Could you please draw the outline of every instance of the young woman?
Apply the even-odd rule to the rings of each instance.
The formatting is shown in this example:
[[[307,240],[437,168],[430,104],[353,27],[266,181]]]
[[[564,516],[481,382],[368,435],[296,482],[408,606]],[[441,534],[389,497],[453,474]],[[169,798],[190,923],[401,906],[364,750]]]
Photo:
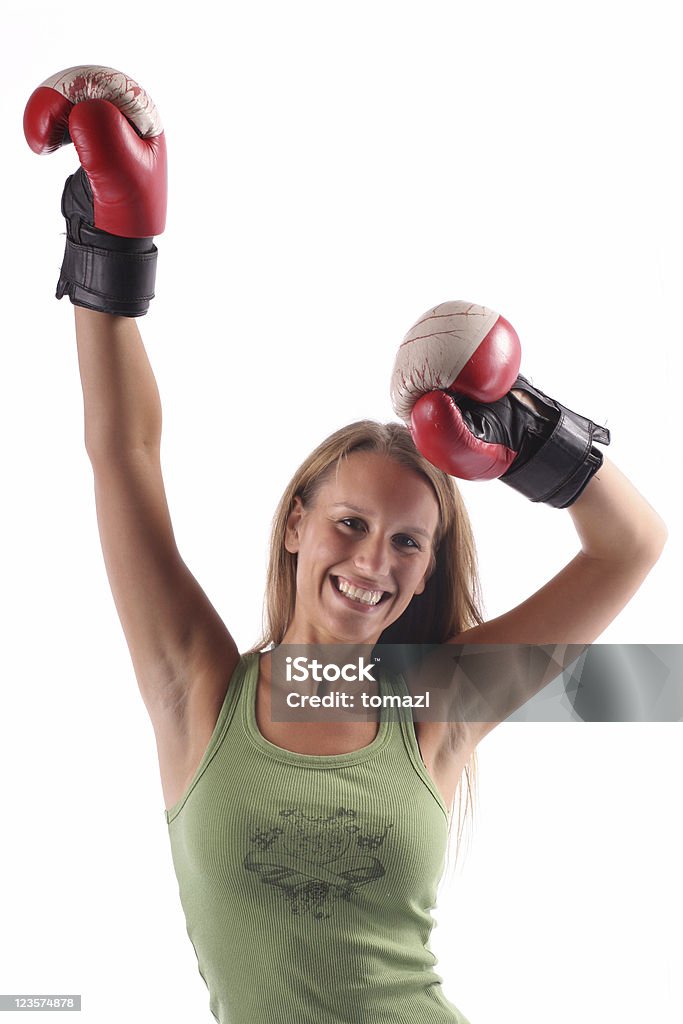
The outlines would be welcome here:
[[[477,714],[476,700],[458,722],[414,721],[409,712],[375,721],[281,723],[271,716],[273,651],[287,644],[373,646],[380,642],[502,645],[587,644],[595,640],[635,593],[661,552],[667,532],[658,515],[609,460],[596,457],[571,494],[561,496],[578,533],[579,551],[564,569],[522,604],[494,620],[481,621],[472,532],[452,476],[434,466],[444,452],[422,456],[405,425],[362,422],[340,429],[313,452],[295,474],[276,512],[268,573],[265,634],[258,645],[244,655],[179,554],[171,525],[160,465],[161,409],[158,390],[134,317],[146,311],[153,287],[154,235],[163,228],[165,157],[159,131],[147,136],[119,95],[112,69],[79,68],[52,77],[30,98],[25,125],[28,140],[40,152],[73,138],[83,167],[67,181],[62,202],[69,232],[58,292],[73,301],[85,416],[85,443],[94,473],[97,518],[108,575],[141,692],[155,731],[172,853],[188,927],[215,1019],[225,1024],[326,1024],[365,1021],[381,1024],[456,1024],[466,1019],[443,995],[428,942],[454,800],[479,741],[500,718]],[[527,414],[543,419],[544,399],[513,372],[515,387],[481,405],[437,391],[460,426],[467,421],[469,455],[508,459],[496,476],[533,463],[541,436],[517,428]],[[430,449],[433,428],[423,422],[413,428],[422,448]],[[380,691],[404,690],[403,679],[380,673]],[[507,415],[513,429],[502,439],[494,432]]]

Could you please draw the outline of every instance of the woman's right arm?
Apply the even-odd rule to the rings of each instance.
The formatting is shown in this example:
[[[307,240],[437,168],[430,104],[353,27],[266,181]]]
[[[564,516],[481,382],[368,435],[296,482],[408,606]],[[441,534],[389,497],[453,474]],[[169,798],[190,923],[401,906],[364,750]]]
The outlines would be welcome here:
[[[134,318],[112,315],[74,306],[79,364],[84,399],[85,445],[93,469],[98,525],[107,574],[142,696],[155,730],[166,807],[181,797],[208,742],[239,655],[233,638],[178,553],[169,513],[160,464],[162,413],[157,385]]]

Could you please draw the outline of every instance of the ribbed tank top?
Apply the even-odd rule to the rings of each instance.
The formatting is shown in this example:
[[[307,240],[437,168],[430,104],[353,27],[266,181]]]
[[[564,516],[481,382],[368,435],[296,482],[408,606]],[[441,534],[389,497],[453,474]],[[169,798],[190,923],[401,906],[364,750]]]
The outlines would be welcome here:
[[[259,654],[242,655],[232,677],[214,731],[189,788],[179,802],[165,812],[180,897],[200,973],[209,990],[210,1009],[218,1024],[468,1024],[466,1018],[446,999],[428,942],[434,922],[431,915],[444,865],[448,828],[447,809],[421,758],[410,709],[383,711],[376,738],[361,750],[335,755],[308,755],[288,751],[268,741],[257,728],[256,709]],[[409,693],[402,678],[380,678],[380,693]]]

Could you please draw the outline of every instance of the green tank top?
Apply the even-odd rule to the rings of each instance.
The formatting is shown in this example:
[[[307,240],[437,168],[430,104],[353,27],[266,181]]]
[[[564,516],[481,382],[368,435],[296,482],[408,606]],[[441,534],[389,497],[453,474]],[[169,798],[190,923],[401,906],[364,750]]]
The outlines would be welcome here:
[[[219,1024],[468,1024],[466,1018],[444,996],[428,941],[434,922],[431,915],[444,866],[448,825],[445,803],[422,762],[410,709],[383,711],[377,735],[368,746],[353,752],[330,756],[297,754],[270,743],[258,730],[255,709],[259,656],[242,655],[230,683],[213,733],[193,779],[183,798],[165,813],[181,902],[201,975],[208,988],[211,1012]],[[381,693],[409,693],[402,678],[380,679]]]

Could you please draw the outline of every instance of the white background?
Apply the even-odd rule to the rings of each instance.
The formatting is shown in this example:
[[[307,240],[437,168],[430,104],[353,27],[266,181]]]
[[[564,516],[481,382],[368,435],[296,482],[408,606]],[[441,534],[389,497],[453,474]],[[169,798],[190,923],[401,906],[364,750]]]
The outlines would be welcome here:
[[[83,6],[5,2],[2,27],[3,220],[2,597],[0,993],[82,993],[84,1022],[209,1022],[208,998],[185,930],[168,843],[154,742],[107,585],[96,528],[91,471],[82,443],[82,408],[70,303],[53,299],[64,242],[59,204],[64,178],[77,167],[73,147],[38,159],[22,139],[22,112],[29,95],[49,74],[79,63],[121,68],[150,91],[163,117],[169,148],[170,215],[160,245],[156,298],[140,326],[158,380],[164,408],[163,470],[179,548],[244,650],[259,628],[269,521],[282,489],[301,459],[330,431],[361,416],[393,420],[387,385],[396,347],[408,327],[430,306],[456,297],[488,305],[509,318],[523,339],[522,370],[543,390],[613,431],[608,454],[664,517],[671,535],[664,555],[633,601],[600,639],[612,643],[679,643],[679,527],[681,319],[680,56],[672,5],[578,0],[567,8],[538,2],[257,2]],[[480,812],[470,851],[440,896],[433,942],[447,994],[474,1024],[679,1023],[683,1017],[679,802],[683,735],[680,725],[547,725],[510,723],[495,730],[480,747]],[[499,483],[462,485],[478,542],[488,618],[520,602],[573,557],[577,542],[568,513],[532,504]]]

